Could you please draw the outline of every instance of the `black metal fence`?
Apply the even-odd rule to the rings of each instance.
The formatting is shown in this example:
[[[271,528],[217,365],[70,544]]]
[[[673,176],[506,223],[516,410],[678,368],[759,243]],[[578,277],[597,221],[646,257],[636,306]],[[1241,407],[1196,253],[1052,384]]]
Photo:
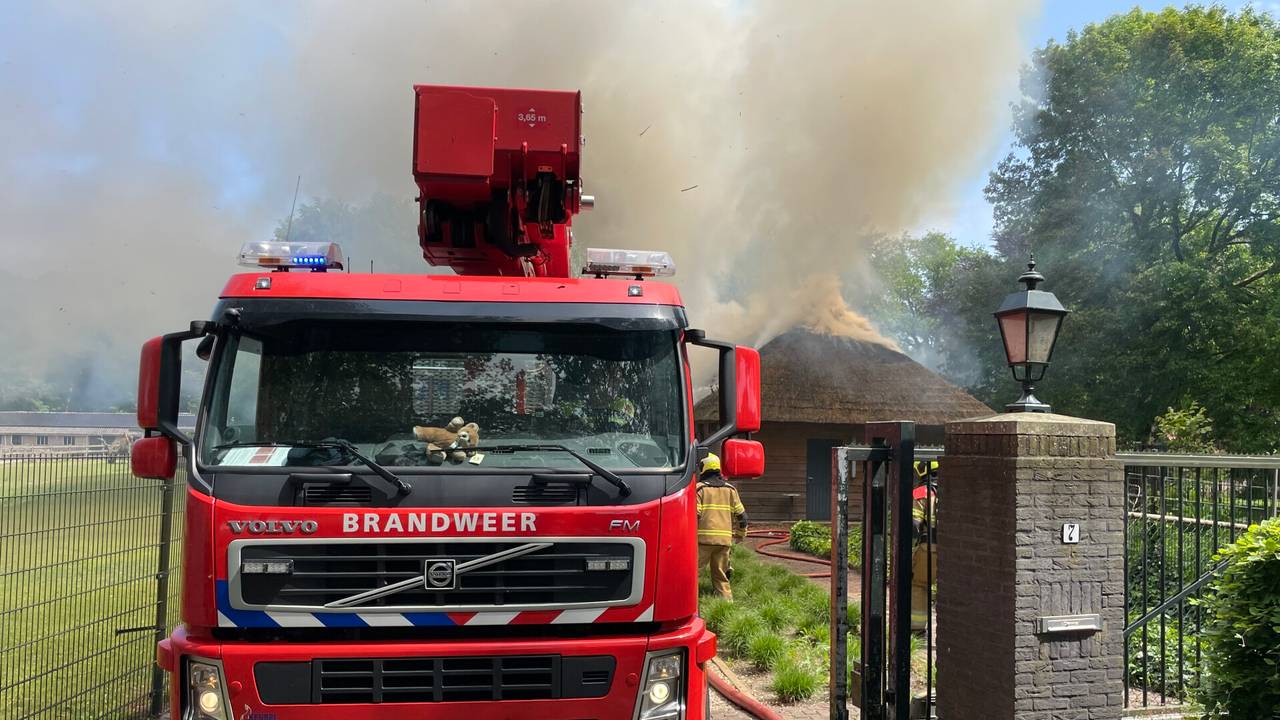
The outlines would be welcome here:
[[[8,456],[0,459],[0,716],[46,720],[129,719],[151,717],[163,710],[167,699],[164,676],[154,664],[155,644],[177,620],[179,544],[182,533],[185,479],[181,474],[175,483],[134,478],[127,458],[99,452],[56,456]]]
[[[1202,630],[1207,619],[1204,607],[1198,604],[1222,566],[1212,559],[1219,548],[1235,540],[1250,525],[1277,516],[1280,487],[1280,457],[1122,453],[1119,458],[1125,463],[1127,501],[1125,523],[1126,626],[1125,631],[1127,707],[1169,706],[1182,703],[1201,682],[1203,663]]]

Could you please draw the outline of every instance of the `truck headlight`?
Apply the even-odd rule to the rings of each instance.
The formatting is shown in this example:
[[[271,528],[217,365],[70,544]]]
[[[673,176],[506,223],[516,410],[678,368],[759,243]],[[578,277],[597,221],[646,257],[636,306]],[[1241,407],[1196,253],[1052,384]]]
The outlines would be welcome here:
[[[659,654],[650,654],[647,658],[644,681],[641,686],[641,696],[637,716],[637,720],[677,720],[684,717],[684,697],[683,670],[685,662],[685,652],[681,650],[665,651]]]
[[[225,692],[220,665],[213,661],[191,659],[187,666],[188,685],[187,698],[187,710],[184,716],[187,720],[227,720]]]

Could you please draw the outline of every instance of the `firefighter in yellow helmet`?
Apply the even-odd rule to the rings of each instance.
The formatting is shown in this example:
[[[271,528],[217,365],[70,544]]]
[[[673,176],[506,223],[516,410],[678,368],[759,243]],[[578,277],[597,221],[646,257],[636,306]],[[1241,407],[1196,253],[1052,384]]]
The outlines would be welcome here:
[[[929,596],[930,584],[937,581],[936,510],[937,486],[939,463],[935,460],[915,462],[916,479],[913,495],[913,511],[914,544],[912,556],[912,585],[911,612],[912,630],[925,631],[929,610]]]
[[[701,462],[697,493],[699,567],[708,566],[713,588],[720,596],[731,599],[732,595],[729,578],[730,566],[730,553],[735,540],[740,541],[744,539],[747,527],[747,515],[736,488],[726,482],[721,473],[719,457],[709,453]]]

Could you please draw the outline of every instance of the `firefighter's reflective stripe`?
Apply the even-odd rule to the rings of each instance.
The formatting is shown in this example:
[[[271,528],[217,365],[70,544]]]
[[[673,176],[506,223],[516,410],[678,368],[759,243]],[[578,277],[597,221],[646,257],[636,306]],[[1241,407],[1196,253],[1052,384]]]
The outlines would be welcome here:
[[[735,488],[718,477],[714,477],[697,485],[698,538],[700,543],[715,545],[731,545],[735,529],[744,529],[746,525],[745,509]]]

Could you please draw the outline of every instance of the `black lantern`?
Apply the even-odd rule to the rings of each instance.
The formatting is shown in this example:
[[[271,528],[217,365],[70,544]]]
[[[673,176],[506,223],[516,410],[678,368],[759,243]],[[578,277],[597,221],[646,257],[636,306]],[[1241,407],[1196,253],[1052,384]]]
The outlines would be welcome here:
[[[1008,294],[995,314],[1003,341],[1006,357],[1014,378],[1022,384],[1022,396],[1017,402],[1006,406],[1008,412],[1051,412],[1051,407],[1034,397],[1034,384],[1043,378],[1050,361],[1061,325],[1068,312],[1052,293],[1035,289],[1045,279],[1036,269],[1033,257],[1024,272],[1017,280],[1025,285],[1025,290]]]

